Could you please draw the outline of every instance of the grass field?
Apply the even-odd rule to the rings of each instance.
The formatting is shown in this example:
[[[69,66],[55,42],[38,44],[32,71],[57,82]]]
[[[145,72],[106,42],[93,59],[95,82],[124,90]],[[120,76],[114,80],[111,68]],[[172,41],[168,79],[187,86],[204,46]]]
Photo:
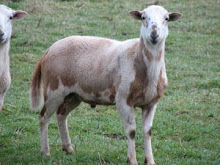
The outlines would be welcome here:
[[[129,16],[128,11],[137,9],[141,10],[146,7],[147,0],[69,0],[65,1],[59,0],[23,0],[19,2],[4,1],[0,0],[0,2],[13,8],[27,11],[30,15],[23,20],[14,22],[10,53],[11,65],[12,84],[6,98],[3,112],[0,115],[0,164],[4,165],[21,164],[74,164],[78,165],[109,164],[126,164],[127,143],[121,119],[114,106],[98,106],[92,110],[88,104],[82,104],[72,112],[69,118],[69,130],[75,153],[70,156],[61,151],[61,143],[55,118],[53,117],[49,127],[49,135],[51,150],[51,158],[45,158],[40,156],[40,142],[38,113],[31,112],[29,106],[29,90],[31,75],[37,62],[48,47],[57,40],[72,35],[86,35],[99,36],[122,40],[139,37],[140,22],[134,20]],[[161,1],[161,5],[170,11],[176,11],[184,14],[180,22],[170,23],[169,28],[170,33],[166,43],[166,65],[169,84],[164,97],[159,103],[154,120],[152,142],[154,157],[157,165],[220,165],[220,159],[220,33],[220,1],[216,0],[184,0],[180,1],[176,0]],[[137,161],[143,165],[144,159],[143,137],[141,123],[141,111],[137,108],[136,113],[137,128],[136,141]]]

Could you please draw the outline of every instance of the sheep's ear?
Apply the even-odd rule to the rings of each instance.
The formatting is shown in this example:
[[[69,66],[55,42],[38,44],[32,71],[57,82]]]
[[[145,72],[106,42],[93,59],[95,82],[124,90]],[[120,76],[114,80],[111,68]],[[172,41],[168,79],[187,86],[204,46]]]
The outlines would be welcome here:
[[[180,19],[182,15],[182,14],[174,12],[170,13],[169,14],[169,21],[176,21]]]
[[[129,12],[131,16],[135,19],[141,20],[141,17],[143,12],[141,11],[131,11]]]
[[[24,11],[19,10],[17,11],[13,11],[13,15],[12,19],[22,19],[28,15],[28,13]]]

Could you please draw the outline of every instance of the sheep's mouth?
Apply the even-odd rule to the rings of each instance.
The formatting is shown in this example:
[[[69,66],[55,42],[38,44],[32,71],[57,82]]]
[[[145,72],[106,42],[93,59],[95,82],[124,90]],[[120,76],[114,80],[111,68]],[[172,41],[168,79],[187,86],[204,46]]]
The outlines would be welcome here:
[[[161,40],[159,37],[154,39],[155,38],[148,37],[146,40],[149,44],[154,45],[158,44]]]
[[[151,43],[154,45],[158,43],[158,40],[156,39],[151,39]]]
[[[2,38],[0,38],[0,45],[6,42],[6,39]]]

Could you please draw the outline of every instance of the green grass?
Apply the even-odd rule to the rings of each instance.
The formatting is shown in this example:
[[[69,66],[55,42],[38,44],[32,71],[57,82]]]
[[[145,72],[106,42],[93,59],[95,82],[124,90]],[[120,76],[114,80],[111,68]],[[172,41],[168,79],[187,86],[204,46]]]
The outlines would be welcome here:
[[[6,98],[4,109],[0,116],[0,161],[2,165],[15,164],[120,164],[126,164],[127,142],[120,117],[114,106],[99,106],[95,109],[91,109],[88,105],[82,104],[72,112],[69,118],[69,130],[75,153],[70,156],[61,151],[61,143],[55,118],[53,117],[49,127],[49,135],[51,150],[51,158],[40,157],[40,145],[38,113],[31,113],[29,107],[29,93],[30,79],[37,61],[39,60],[43,53],[51,44],[60,39],[72,35],[86,35],[99,36],[122,40],[139,37],[140,23],[129,16],[128,11],[137,9],[141,11],[145,6],[146,0],[132,0],[127,1],[119,0],[65,0],[23,0],[16,3],[4,0],[2,3],[14,8],[27,11],[30,15],[22,21],[14,21],[10,55],[11,59],[11,66],[12,84]],[[166,65],[169,84],[165,96],[159,103],[154,120],[152,143],[155,161],[159,165],[220,165],[220,53],[219,49],[220,41],[220,2],[216,0],[207,1],[203,0],[192,1],[188,0],[179,1],[175,0],[166,0],[161,4],[170,11],[177,11],[183,14],[181,21],[170,24],[169,29],[170,33],[166,43]],[[144,159],[143,138],[141,123],[141,114],[138,108],[136,112],[137,128],[136,143],[137,157],[139,164],[143,164]]]

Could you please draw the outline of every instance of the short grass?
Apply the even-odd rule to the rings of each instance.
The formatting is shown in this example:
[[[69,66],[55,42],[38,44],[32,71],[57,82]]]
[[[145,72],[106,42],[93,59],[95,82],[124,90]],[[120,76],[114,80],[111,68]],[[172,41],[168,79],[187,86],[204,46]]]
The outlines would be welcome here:
[[[145,8],[146,0],[84,0],[21,0],[17,2],[2,0],[0,2],[13,8],[27,11],[30,15],[22,21],[14,21],[13,36],[11,43],[11,64],[12,84],[5,101],[4,111],[0,115],[0,164],[4,165],[15,164],[120,164],[126,164],[127,142],[120,117],[114,106],[99,106],[95,109],[91,109],[88,105],[82,104],[71,113],[69,120],[69,130],[75,153],[70,156],[61,151],[61,144],[55,118],[53,118],[49,127],[49,136],[52,156],[48,158],[40,157],[40,146],[38,113],[31,113],[29,107],[29,93],[30,79],[37,61],[39,60],[43,53],[51,44],[60,39],[72,35],[86,35],[99,36],[122,40],[139,37],[140,23],[129,16],[127,11]],[[161,5],[171,11],[178,11],[184,15],[180,22],[170,23],[170,33],[166,45],[166,64],[169,81],[169,86],[166,91],[166,95],[159,103],[154,121],[152,143],[155,160],[158,165],[220,165],[220,159],[220,53],[219,49],[220,41],[220,2],[216,0],[195,0],[185,0],[181,1],[175,0],[160,1]],[[137,127],[136,146],[138,163],[143,164],[144,156],[140,109],[136,110]]]

